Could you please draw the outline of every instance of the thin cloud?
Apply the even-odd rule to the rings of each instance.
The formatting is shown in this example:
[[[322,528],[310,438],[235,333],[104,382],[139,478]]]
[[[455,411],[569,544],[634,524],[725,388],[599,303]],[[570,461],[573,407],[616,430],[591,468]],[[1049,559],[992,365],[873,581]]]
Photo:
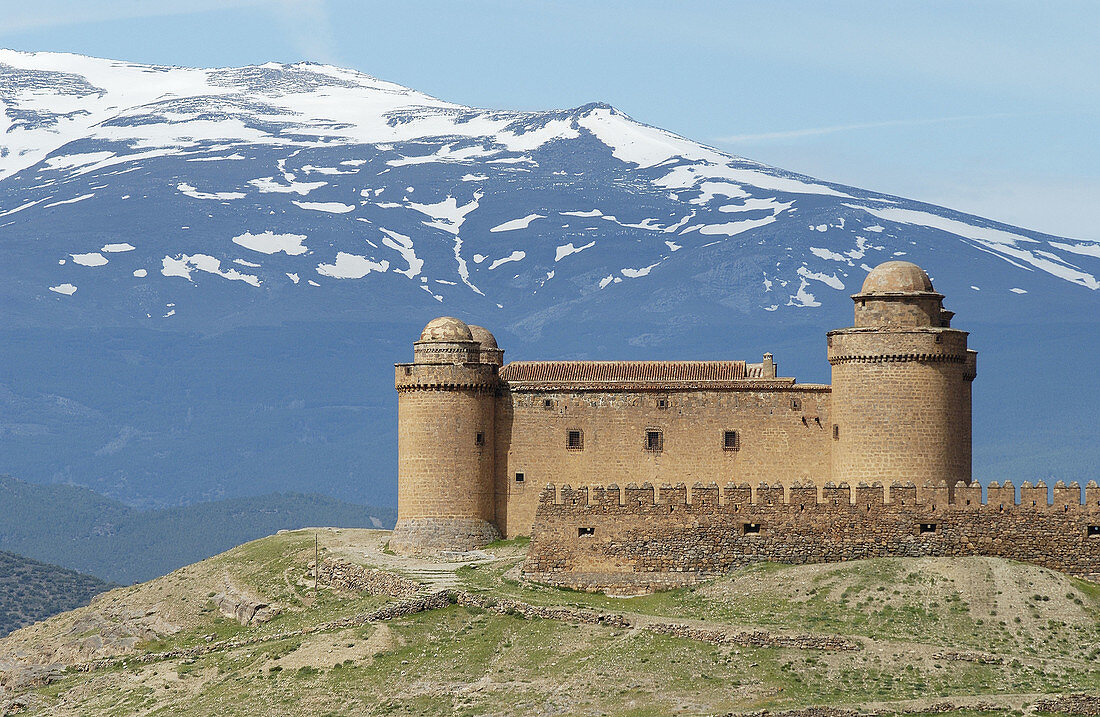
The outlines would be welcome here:
[[[774,132],[726,136],[717,138],[716,142],[729,143],[739,143],[818,136],[850,131],[888,127],[917,126],[976,120],[982,120],[1015,116],[1008,113],[997,113],[981,115],[966,115],[936,118],[896,120],[839,125]]]
[[[270,4],[273,0],[192,0],[186,3],[166,2],[151,2],[147,0],[38,0],[32,3],[6,3],[0,23],[0,35],[11,34],[52,27],[114,21],[134,18],[185,15],[222,10],[234,7],[265,5]]]
[[[291,41],[305,60],[339,65],[337,43],[329,11],[324,0],[282,0],[275,3],[272,8],[286,30]]]

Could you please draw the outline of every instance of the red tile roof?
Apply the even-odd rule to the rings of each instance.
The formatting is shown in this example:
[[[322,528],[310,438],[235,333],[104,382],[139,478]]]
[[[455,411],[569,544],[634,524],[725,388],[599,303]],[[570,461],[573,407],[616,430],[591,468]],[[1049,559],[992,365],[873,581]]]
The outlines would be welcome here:
[[[507,382],[586,383],[624,382],[669,383],[729,382],[760,377],[760,366],[753,366],[753,377],[748,374],[745,361],[523,361],[507,363],[500,371],[500,377]]]

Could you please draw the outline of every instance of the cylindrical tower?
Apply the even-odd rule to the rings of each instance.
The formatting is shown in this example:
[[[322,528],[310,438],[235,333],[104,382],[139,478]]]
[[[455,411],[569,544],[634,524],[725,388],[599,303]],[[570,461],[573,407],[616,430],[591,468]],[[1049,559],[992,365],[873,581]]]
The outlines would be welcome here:
[[[828,333],[828,356],[832,369],[832,452],[833,480],[853,483],[867,481],[923,483],[945,481],[950,485],[971,480],[971,384],[976,374],[976,352],[967,349],[967,332],[949,328],[953,314],[942,307],[943,296],[935,291],[926,273],[913,263],[892,260],[876,267],[867,277],[859,294],[855,294],[855,326]]]
[[[389,547],[402,555],[472,550],[501,537],[494,523],[494,413],[500,351],[490,333],[479,328],[477,338],[463,321],[443,316],[428,323],[414,347],[414,363],[396,365],[395,387],[399,393],[398,418],[398,519]]]

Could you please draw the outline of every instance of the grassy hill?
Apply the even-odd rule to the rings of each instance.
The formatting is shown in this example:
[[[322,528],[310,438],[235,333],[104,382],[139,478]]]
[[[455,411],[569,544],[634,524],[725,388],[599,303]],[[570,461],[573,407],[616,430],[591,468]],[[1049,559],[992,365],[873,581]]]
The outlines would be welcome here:
[[[117,586],[94,577],[54,565],[39,562],[16,554],[0,551],[0,636],[5,635],[16,629],[47,617],[85,605],[96,595]]]
[[[819,705],[841,710],[830,714],[1026,714],[1045,700],[1076,692],[1100,693],[1100,587],[1042,568],[995,559],[885,559],[816,566],[757,565],[691,588],[624,600],[524,583],[516,570],[525,546],[519,542],[494,545],[492,560],[461,567],[387,555],[384,531],[324,530],[293,532],[258,540],[150,582],[105,593],[86,606],[0,639],[0,683],[19,685],[18,670],[4,660],[86,663],[89,671],[70,670],[45,685],[24,684],[14,692],[29,714],[89,715],[164,714],[622,715],[721,714],[769,710],[773,715]],[[323,557],[373,566],[420,580],[436,602],[427,610],[409,600],[321,587],[315,594],[308,572],[318,534]],[[276,607],[273,620],[241,625],[224,607],[226,592]],[[1042,714],[1069,714],[1069,703],[1046,703]]]
[[[391,528],[397,519],[395,509],[355,505],[324,496],[283,493],[225,500],[157,510],[139,510],[80,487],[61,485],[37,485],[0,475],[0,548],[123,584],[150,579],[254,539],[283,530],[313,525]]]

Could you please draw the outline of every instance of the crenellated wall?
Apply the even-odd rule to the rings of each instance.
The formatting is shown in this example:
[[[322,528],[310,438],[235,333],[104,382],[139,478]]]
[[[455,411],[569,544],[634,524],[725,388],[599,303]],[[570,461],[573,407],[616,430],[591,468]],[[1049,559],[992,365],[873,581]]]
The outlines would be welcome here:
[[[1083,493],[1078,485],[1057,483],[1050,503],[1046,485],[1022,485],[1018,502],[1013,484],[990,484],[985,502],[980,484],[932,485],[893,484],[887,491],[882,485],[767,486],[696,484],[589,487],[547,486],[540,495],[525,571],[530,578],[565,587],[619,591],[645,591],[684,585],[754,562],[818,563],[891,556],[994,556],[1023,561],[1085,577],[1100,576],[1100,487],[1091,481]]]

